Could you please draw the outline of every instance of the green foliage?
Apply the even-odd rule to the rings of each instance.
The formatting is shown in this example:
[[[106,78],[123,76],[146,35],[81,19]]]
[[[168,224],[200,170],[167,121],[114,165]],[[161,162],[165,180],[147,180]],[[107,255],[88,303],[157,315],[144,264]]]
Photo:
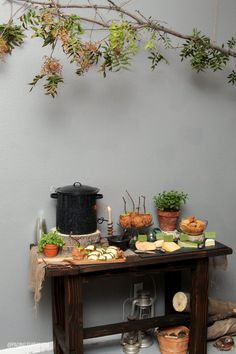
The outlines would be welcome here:
[[[31,92],[34,87],[35,87],[39,80],[43,79],[44,78],[46,79],[46,83],[43,86],[45,90],[45,94],[47,95],[51,95],[54,99],[57,94],[58,86],[59,84],[64,82],[63,78],[58,74],[51,74],[49,75],[43,74],[39,75],[36,75],[31,83],[28,84],[32,86],[30,90]]]
[[[156,51],[151,51],[149,56],[148,59],[151,60],[151,69],[154,70],[156,68],[160,61],[164,61],[167,65],[168,63],[168,62],[162,54],[157,51],[159,50],[154,50]]]
[[[165,49],[168,49],[173,48],[171,39],[169,37],[167,33],[161,32],[160,31],[156,33],[153,30],[147,29],[148,32],[151,32],[149,40],[146,43],[144,47],[146,50],[153,51],[157,50],[157,47],[158,45],[162,45]]]
[[[236,82],[236,71],[234,70],[232,70],[232,71],[227,78],[229,79],[228,82],[229,84],[230,82],[233,86]]]
[[[33,79],[33,81],[28,84],[32,86],[30,90],[31,91],[32,91],[34,87],[38,82],[38,81],[42,79],[47,75],[44,74],[40,75],[36,75]]]
[[[180,210],[182,204],[185,203],[188,197],[188,194],[172,190],[170,191],[164,191],[156,196],[154,196],[154,203],[157,209],[163,211],[176,211]]]
[[[172,42],[170,38],[167,33],[159,33],[160,37],[161,42],[162,41],[164,48],[168,49],[173,48],[174,48],[172,44]]]
[[[236,45],[236,38],[234,37],[231,38],[231,39],[227,41],[227,44],[230,49],[233,49]]]
[[[25,36],[24,31],[22,27],[18,25],[14,25],[13,21],[8,22],[10,23],[4,24],[0,24],[0,35],[4,40],[5,41],[8,48],[8,52],[11,53],[14,48],[23,44]]]
[[[156,49],[155,36],[152,36],[146,43],[145,47],[143,47],[147,50],[151,51],[155,49]]]
[[[35,8],[31,8],[20,17],[20,20],[24,29],[27,29],[32,26],[38,26],[40,22],[40,17],[38,13],[38,9],[36,6]]]
[[[136,32],[134,28],[127,22],[129,21],[123,21],[120,23],[113,21],[110,27],[109,28],[109,44],[112,51],[118,55],[122,52],[127,50],[131,53],[136,54],[138,49],[137,42],[136,44],[137,39]]]
[[[46,95],[50,95],[54,98],[57,95],[57,91],[59,83],[63,83],[64,81],[62,77],[60,75],[56,74],[51,74],[53,75],[49,75],[46,79],[46,84],[43,85],[46,92]]]
[[[154,33],[151,29],[151,34],[149,39],[146,43],[145,47],[144,48],[149,51],[149,54],[148,58],[151,62],[151,68],[152,70],[156,69],[156,68],[161,61],[163,61],[167,64],[169,63],[168,62],[165,57],[161,54],[159,49],[158,46],[159,42],[165,49],[172,47],[170,39],[166,33],[160,33],[162,32]],[[147,31],[150,32],[150,30]]]
[[[193,34],[183,45],[180,55],[182,60],[187,58],[191,58],[190,61],[192,68],[198,72],[203,71],[210,69],[214,71],[221,70],[224,68],[229,59],[229,56],[216,49],[211,47],[210,38],[206,36],[201,34],[201,32],[194,29]]]
[[[80,36],[83,32],[80,23],[80,19],[78,15],[72,14],[67,14],[60,12],[57,8],[41,7],[35,7],[29,9],[20,19],[22,23],[23,28],[30,29],[33,33],[32,38],[42,38],[44,42],[43,41],[43,46],[51,45],[55,45],[58,39],[60,39],[63,34],[68,34],[71,40],[78,41]]]
[[[102,56],[102,52],[100,50],[100,45],[97,46],[97,45],[91,42],[84,42],[86,43],[81,43],[78,49],[75,57],[75,61],[79,67],[76,72],[76,74],[80,76],[89,70],[93,65],[98,63],[99,58]]]
[[[129,69],[131,62],[130,62],[133,55],[133,54],[126,50],[121,53],[117,54],[110,48],[109,44],[106,45],[108,46],[103,46],[102,49],[103,49],[102,54],[103,62],[101,65],[100,70],[105,78],[107,74],[107,70],[110,71],[117,72],[121,70],[125,70]]]
[[[48,244],[58,245],[56,246],[61,247],[65,244],[65,243],[63,239],[59,235],[57,231],[50,231],[49,233],[45,234],[43,233],[41,238],[38,243],[38,249],[41,253],[42,252],[44,247]]]
[[[113,71],[117,72],[123,69],[128,69],[131,63],[131,60],[138,50],[137,41],[137,34],[133,27],[126,21],[119,23],[113,21],[112,25],[109,28],[109,41],[104,43],[106,44],[102,46],[103,51],[102,52],[103,62],[100,69],[103,73],[103,76],[106,77],[106,71]]]

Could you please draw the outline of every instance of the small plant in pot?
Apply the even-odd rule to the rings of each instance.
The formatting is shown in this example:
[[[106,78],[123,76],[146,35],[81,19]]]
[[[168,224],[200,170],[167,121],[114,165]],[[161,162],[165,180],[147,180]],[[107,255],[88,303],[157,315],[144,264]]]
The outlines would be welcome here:
[[[185,203],[188,197],[188,193],[180,192],[173,190],[169,191],[164,191],[155,196],[154,197],[154,202],[157,209],[157,213],[160,227],[162,231],[173,231],[177,228],[177,224],[180,213],[181,206]]]
[[[46,257],[54,257],[58,254],[59,248],[63,247],[63,246],[65,243],[63,239],[59,235],[57,231],[50,231],[49,233],[45,234],[43,233],[41,238],[38,243],[38,248],[39,252],[43,252]]]

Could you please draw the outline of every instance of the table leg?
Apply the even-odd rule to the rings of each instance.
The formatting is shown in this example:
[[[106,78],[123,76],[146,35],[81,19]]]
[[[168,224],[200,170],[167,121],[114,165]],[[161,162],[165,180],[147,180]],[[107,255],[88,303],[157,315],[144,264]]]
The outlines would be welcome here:
[[[191,274],[192,278],[191,301],[191,307],[190,318],[191,322],[190,329],[190,335],[189,354],[207,354],[207,329],[208,307],[208,258],[204,258],[196,261],[196,267],[193,268]]]
[[[83,317],[82,280],[82,276],[66,276],[65,279],[65,343],[68,353],[72,352],[75,354],[83,354]]]
[[[62,354],[63,352],[56,335],[56,327],[59,326],[63,328],[64,324],[64,287],[63,278],[61,277],[52,277],[51,283],[52,285],[52,311],[53,333],[53,344],[54,354]]]

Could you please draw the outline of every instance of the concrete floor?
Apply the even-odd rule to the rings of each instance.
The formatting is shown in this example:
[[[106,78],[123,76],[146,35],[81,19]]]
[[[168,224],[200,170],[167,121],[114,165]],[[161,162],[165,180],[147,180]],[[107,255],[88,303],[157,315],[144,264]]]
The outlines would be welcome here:
[[[85,341],[84,348],[84,354],[122,354],[123,352],[121,344],[120,346],[120,341],[118,337],[116,336],[112,336],[112,339],[108,337],[105,337],[97,339],[97,342],[94,338],[91,342],[87,343]],[[141,349],[139,353],[142,354],[161,354],[159,347],[156,341],[155,340],[153,344],[150,348]],[[212,342],[208,342],[208,348],[207,353],[210,354],[218,354],[222,353],[222,352],[216,349],[213,345],[214,341]],[[236,347],[234,349],[230,351],[230,354],[236,354]],[[44,352],[43,354],[53,354],[53,350],[48,352]],[[234,337],[235,345],[236,346],[236,337]]]
[[[103,341],[95,343],[85,344],[84,349],[84,353],[87,354],[122,354],[123,352],[122,347],[120,344],[119,339],[114,339],[110,340],[106,339],[106,341]],[[140,350],[140,354],[159,354],[161,353],[159,349],[159,347],[156,341],[155,341],[153,345],[151,347],[143,349]],[[214,342],[209,342],[208,345],[208,349],[207,353],[210,354],[218,354],[223,353],[212,346]],[[236,348],[235,348],[229,352],[231,353],[236,353]],[[234,337],[235,342],[236,344],[236,337]]]

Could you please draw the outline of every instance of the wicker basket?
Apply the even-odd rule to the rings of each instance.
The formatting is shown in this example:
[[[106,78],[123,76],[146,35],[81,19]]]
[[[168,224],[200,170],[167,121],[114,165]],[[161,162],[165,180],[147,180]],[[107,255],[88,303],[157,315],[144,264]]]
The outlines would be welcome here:
[[[189,337],[189,330],[187,327],[183,326],[178,326],[174,327],[171,327],[157,332],[157,338],[160,348],[161,354],[187,354],[188,349]],[[187,334],[184,336],[179,336],[180,331],[181,332],[185,332]],[[173,333],[177,336],[175,337],[174,335],[173,337]]]

